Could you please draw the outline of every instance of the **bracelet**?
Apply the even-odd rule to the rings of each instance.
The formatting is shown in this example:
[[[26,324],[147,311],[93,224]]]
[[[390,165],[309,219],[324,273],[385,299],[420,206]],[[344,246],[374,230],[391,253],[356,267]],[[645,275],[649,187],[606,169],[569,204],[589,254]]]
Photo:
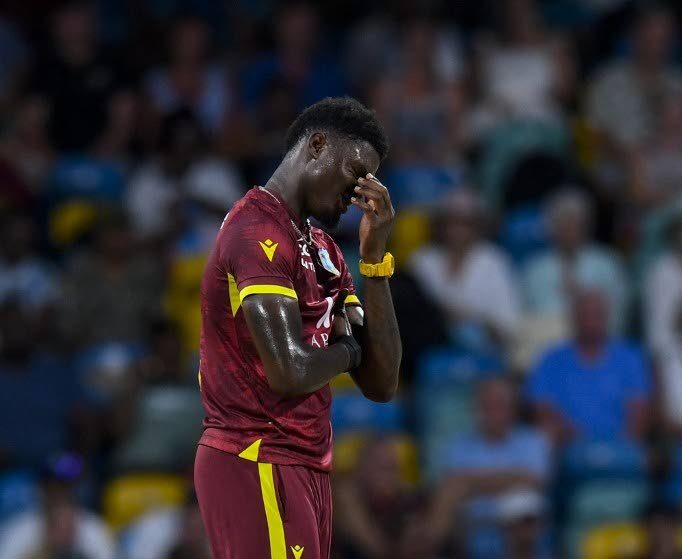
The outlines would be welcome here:
[[[360,365],[361,361],[361,348],[360,346],[353,336],[348,335],[344,335],[337,338],[335,343],[339,343],[344,345],[347,349],[349,354],[349,362],[348,369],[352,370],[356,368]]]

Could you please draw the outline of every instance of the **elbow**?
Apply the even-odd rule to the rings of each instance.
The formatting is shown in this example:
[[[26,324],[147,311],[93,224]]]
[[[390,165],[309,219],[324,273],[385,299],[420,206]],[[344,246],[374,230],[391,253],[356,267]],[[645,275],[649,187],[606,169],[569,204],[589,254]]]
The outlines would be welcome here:
[[[302,395],[306,393],[299,379],[303,379],[303,372],[298,370],[294,363],[289,367],[278,368],[275,370],[266,370],[266,376],[270,390],[282,398],[294,398]]]
[[[364,390],[363,395],[368,399],[374,402],[379,403],[388,403],[395,397],[397,390],[385,390]]]
[[[362,388],[363,395],[370,400],[379,403],[386,403],[394,399],[398,390],[398,375],[396,370],[395,376],[389,381],[380,385],[372,386],[367,386]]]

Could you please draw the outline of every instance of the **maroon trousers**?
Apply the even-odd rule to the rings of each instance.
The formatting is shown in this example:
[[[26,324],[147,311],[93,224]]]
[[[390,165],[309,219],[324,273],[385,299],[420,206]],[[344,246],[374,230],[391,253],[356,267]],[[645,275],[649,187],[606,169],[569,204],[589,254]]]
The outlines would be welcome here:
[[[203,520],[211,546],[214,559],[330,559],[332,507],[329,474],[317,471],[301,466],[286,466],[263,463],[240,457],[200,444],[196,455],[194,473],[195,486]]]

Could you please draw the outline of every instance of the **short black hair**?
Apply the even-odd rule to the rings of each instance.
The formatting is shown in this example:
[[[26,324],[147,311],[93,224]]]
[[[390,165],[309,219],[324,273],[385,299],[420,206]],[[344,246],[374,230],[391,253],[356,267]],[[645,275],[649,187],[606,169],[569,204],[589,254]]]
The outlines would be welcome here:
[[[286,151],[288,152],[298,143],[300,139],[314,129],[327,129],[352,138],[367,141],[375,150],[383,161],[389,150],[389,142],[385,132],[375,113],[356,100],[350,97],[328,97],[308,107],[296,118],[287,131],[286,140]]]

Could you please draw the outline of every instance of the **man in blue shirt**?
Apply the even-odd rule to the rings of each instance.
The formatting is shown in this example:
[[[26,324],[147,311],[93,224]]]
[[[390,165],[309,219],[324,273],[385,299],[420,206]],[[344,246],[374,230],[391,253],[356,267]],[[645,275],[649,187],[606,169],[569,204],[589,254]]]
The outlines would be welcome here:
[[[608,333],[608,307],[605,294],[593,289],[578,289],[573,302],[573,338],[547,351],[541,358],[528,379],[526,393],[541,426],[558,445],[576,438],[613,439],[626,437],[638,439],[644,434],[648,422],[651,387],[649,368],[642,351],[638,346],[610,337]]]

